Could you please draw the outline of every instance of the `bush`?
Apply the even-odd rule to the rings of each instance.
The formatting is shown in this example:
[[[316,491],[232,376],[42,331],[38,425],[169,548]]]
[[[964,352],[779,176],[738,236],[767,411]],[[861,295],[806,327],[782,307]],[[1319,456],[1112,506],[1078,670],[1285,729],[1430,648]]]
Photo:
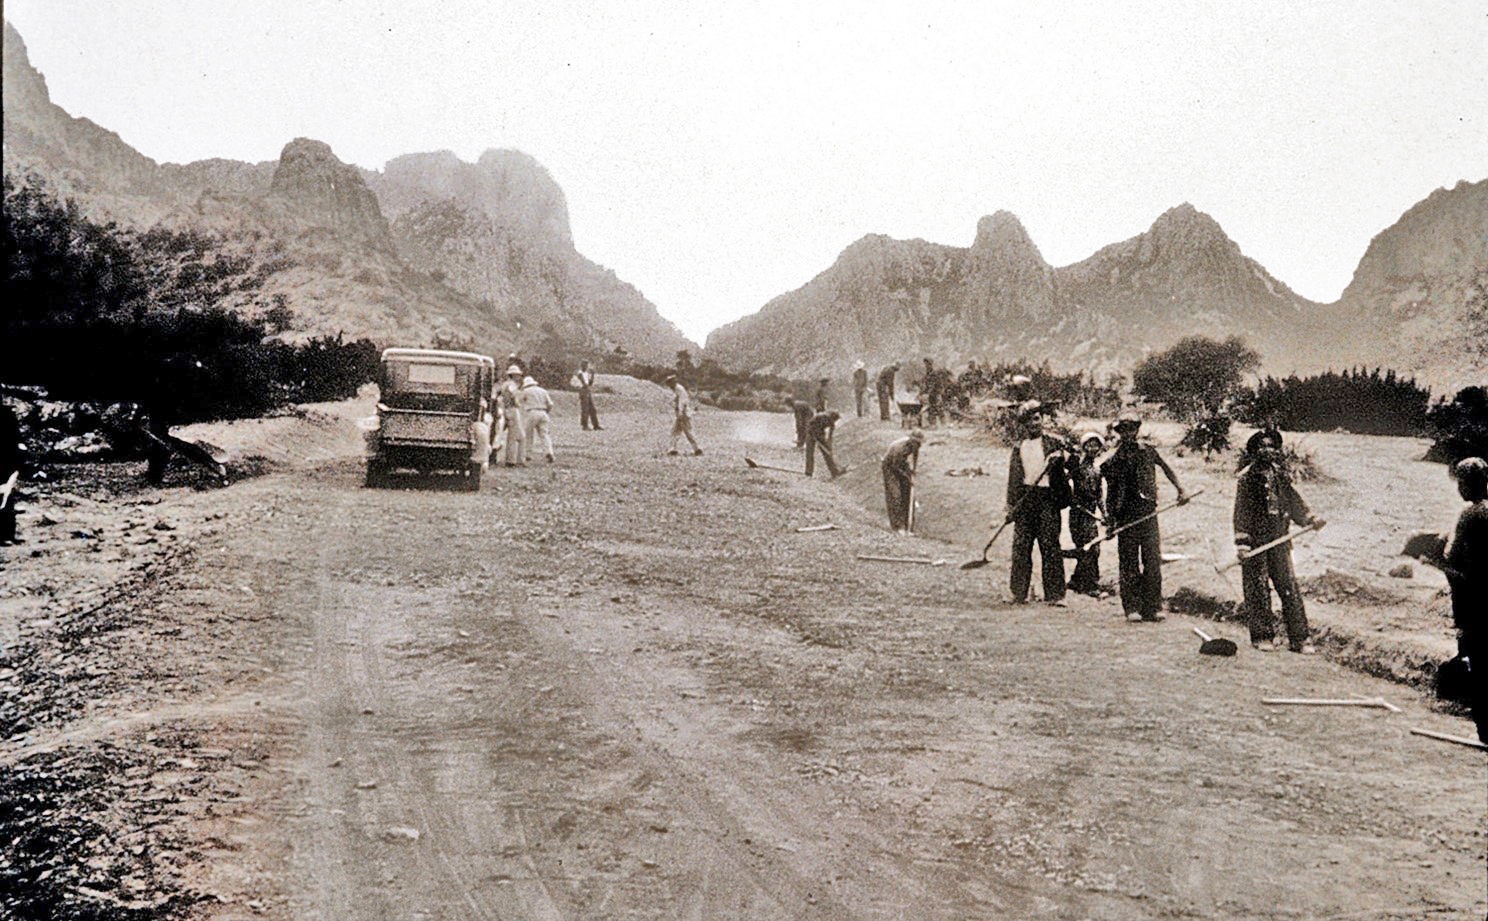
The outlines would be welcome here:
[[[1461,389],[1450,401],[1442,401],[1427,414],[1427,426],[1434,441],[1427,455],[1427,460],[1446,463],[1454,463],[1462,458],[1475,456],[1488,459],[1488,389],[1479,385]]]
[[[1201,451],[1207,456],[1228,450],[1230,446],[1229,434],[1231,425],[1230,417],[1223,415],[1213,415],[1198,420],[1187,428],[1180,442],[1180,446],[1187,449]]]
[[[1430,390],[1411,379],[1399,378],[1393,370],[1382,371],[1376,367],[1371,373],[1359,368],[1341,373],[1331,372],[1307,377],[1267,378],[1237,400],[1237,414],[1241,420],[1256,426],[1269,426],[1293,431],[1342,430],[1360,434],[1415,436],[1426,432]]]
[[[1222,341],[1196,336],[1182,339],[1168,350],[1149,356],[1137,365],[1132,376],[1133,391],[1142,399],[1163,404],[1169,415],[1181,421],[1193,421],[1204,416],[1218,416],[1231,399],[1241,392],[1243,376],[1259,367],[1260,355],[1247,346],[1241,338],[1232,336]]]

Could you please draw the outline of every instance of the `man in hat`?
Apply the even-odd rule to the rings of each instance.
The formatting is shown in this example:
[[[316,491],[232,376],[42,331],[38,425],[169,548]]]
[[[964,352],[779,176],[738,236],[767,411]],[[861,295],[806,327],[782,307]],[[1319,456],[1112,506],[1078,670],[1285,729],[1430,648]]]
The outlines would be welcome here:
[[[819,379],[818,387],[815,394],[814,405],[815,412],[820,413],[826,412],[829,385],[830,379],[824,377]]]
[[[693,448],[693,455],[697,456],[703,453],[692,432],[691,418],[693,414],[693,409],[688,392],[675,375],[668,375],[666,379],[667,385],[672,389],[674,396],[674,424],[672,429],[668,455],[678,455],[678,439],[684,436]]]
[[[498,404],[501,410],[501,419],[505,437],[502,460],[505,466],[512,467],[524,461],[524,442],[519,397],[523,375],[522,369],[517,364],[511,364],[506,371],[506,380],[501,383],[498,393]]]
[[[1323,525],[1322,519],[1315,519],[1291,482],[1282,462],[1280,434],[1275,430],[1261,430],[1252,435],[1245,448],[1249,462],[1238,477],[1233,516],[1234,540],[1241,563],[1243,591],[1252,647],[1265,652],[1279,647],[1269,588],[1273,584],[1280,599],[1289,647],[1294,652],[1310,654],[1316,651],[1310,640],[1304,602],[1294,574],[1290,543],[1284,543],[1251,557],[1252,548],[1287,535],[1290,521],[1302,526]]]
[[[878,401],[881,421],[890,421],[890,409],[894,395],[895,375],[900,370],[901,364],[897,361],[881,369],[876,378],[876,394]]]
[[[591,368],[589,360],[581,361],[581,368],[574,374],[573,383],[577,388],[580,402],[581,414],[581,429],[587,431],[592,429],[599,432],[601,428],[593,399],[593,389],[595,381],[595,374]]]
[[[795,430],[795,447],[802,448],[807,445],[807,427],[814,413],[811,404],[804,400],[790,399],[789,402],[794,416]]]
[[[1080,454],[1071,473],[1072,498],[1069,515],[1069,529],[1075,548],[1077,563],[1068,583],[1069,591],[1094,596],[1099,595],[1099,523],[1104,517],[1103,483],[1097,460],[1104,451],[1105,441],[1097,432],[1087,432],[1080,438]],[[1089,549],[1080,549],[1090,543]]]
[[[865,415],[866,399],[866,392],[868,381],[868,375],[863,361],[859,360],[854,363],[852,382],[855,399],[856,415],[860,418]]]
[[[1131,524],[1117,536],[1120,593],[1123,610],[1129,622],[1162,620],[1161,543],[1158,520],[1151,516],[1157,508],[1156,470],[1160,468],[1176,490],[1179,503],[1186,504],[1188,496],[1172,469],[1153,447],[1141,443],[1138,439],[1142,419],[1135,409],[1126,409],[1119,413],[1115,429],[1119,440],[1115,451],[1101,468],[1105,483],[1108,532]]]
[[[518,394],[518,406],[523,424],[524,463],[530,463],[532,450],[538,437],[542,440],[547,463],[553,463],[555,458],[549,431],[550,413],[554,404],[547,391],[538,385],[533,377],[525,376]]]
[[[913,500],[912,490],[918,462],[918,456],[924,435],[922,430],[914,428],[908,436],[897,440],[890,445],[881,463],[887,509],[891,529],[904,536],[910,533],[910,505]]]
[[[815,455],[819,449],[833,479],[839,476],[845,471],[836,464],[831,449],[831,443],[835,425],[840,419],[840,414],[834,411],[816,413],[808,423],[805,464],[805,475],[809,477],[813,476]]]
[[[1061,510],[1070,504],[1070,487],[1065,464],[1065,442],[1058,437],[1044,432],[1043,407],[1036,401],[1027,401],[1018,408],[1024,438],[1011,450],[1005,519],[1013,524],[1010,588],[1013,602],[1019,604],[1027,602],[1031,580],[1033,546],[1037,543],[1040,557],[1044,598],[1050,605],[1065,606],[1066,583],[1060,535],[1062,525]]]

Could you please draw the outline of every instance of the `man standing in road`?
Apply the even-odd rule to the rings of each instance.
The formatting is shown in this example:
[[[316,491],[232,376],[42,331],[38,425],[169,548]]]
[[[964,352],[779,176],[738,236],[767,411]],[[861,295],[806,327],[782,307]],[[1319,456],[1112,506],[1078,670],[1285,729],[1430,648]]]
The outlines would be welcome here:
[[[834,411],[818,413],[808,422],[805,464],[805,475],[809,477],[813,476],[815,455],[819,449],[833,479],[839,476],[845,471],[836,464],[831,448],[831,443],[835,427],[840,418],[840,414]]]
[[[704,452],[699,446],[692,432],[691,418],[693,414],[693,409],[688,392],[675,375],[668,375],[666,379],[667,385],[672,389],[674,396],[674,422],[671,434],[668,455],[678,455],[678,439],[684,436],[692,447],[694,456],[700,455]]]
[[[534,378],[526,376],[518,393],[518,406],[523,423],[524,463],[531,463],[531,454],[537,438],[541,438],[548,463],[552,464],[555,460],[549,429],[550,413],[554,404],[547,391],[538,385]]]
[[[1080,454],[1071,473],[1072,498],[1069,515],[1069,531],[1076,550],[1076,567],[1068,582],[1068,591],[1093,596],[1099,596],[1099,523],[1105,513],[1101,474],[1097,462],[1104,449],[1104,441],[1098,433],[1088,431],[1080,438]],[[1085,544],[1091,544],[1088,550],[1080,550]]]
[[[924,437],[922,429],[915,429],[907,436],[897,440],[890,445],[881,463],[886,503],[891,530],[902,535],[910,534],[910,509],[913,498],[913,484],[917,469],[919,451]]]
[[[1065,606],[1066,581],[1060,535],[1062,525],[1061,512],[1070,502],[1070,487],[1065,464],[1065,444],[1059,437],[1044,433],[1042,406],[1036,401],[1027,401],[1018,410],[1025,437],[1011,450],[1005,520],[1013,524],[1013,534],[1010,588],[1014,604],[1027,603],[1031,579],[1033,546],[1037,543],[1040,557],[1044,598],[1050,605]]]
[[[1115,429],[1119,440],[1113,455],[1102,466],[1102,475],[1106,485],[1107,533],[1131,524],[1117,535],[1120,595],[1124,612],[1129,622],[1162,621],[1161,541],[1158,520],[1151,516],[1157,508],[1156,469],[1160,467],[1177,492],[1178,503],[1186,504],[1188,497],[1172,469],[1153,447],[1141,443],[1138,438],[1142,419],[1135,409],[1126,409],[1119,413]]]
[[[524,374],[518,365],[512,364],[507,368],[506,380],[502,382],[498,394],[498,399],[505,436],[502,461],[506,467],[513,467],[524,460],[523,429],[519,404],[520,382]]]
[[[860,360],[854,363],[852,383],[855,400],[856,415],[859,419],[865,415],[866,407],[866,392],[868,381],[868,377],[864,362]]]
[[[592,428],[595,432],[601,430],[593,398],[593,388],[595,380],[595,375],[591,368],[590,363],[586,360],[581,362],[581,368],[575,373],[573,382],[577,388],[579,397],[581,413],[581,429],[587,431]]]
[[[895,376],[901,366],[897,361],[881,369],[876,379],[876,394],[878,401],[881,421],[890,421],[890,409],[894,394]]]
[[[814,408],[817,413],[822,413],[827,411],[827,404],[830,379],[824,377],[819,379],[819,383],[815,395],[814,404]]]
[[[1269,589],[1273,584],[1279,597],[1289,646],[1293,652],[1308,654],[1316,652],[1310,637],[1304,602],[1294,573],[1290,543],[1284,543],[1251,557],[1252,548],[1287,535],[1290,521],[1302,526],[1321,526],[1323,521],[1314,518],[1293,485],[1282,463],[1280,433],[1273,430],[1262,430],[1251,436],[1246,445],[1247,464],[1238,477],[1233,515],[1234,539],[1241,566],[1244,600],[1252,647],[1265,652],[1280,647]]]
[[[795,427],[795,448],[805,448],[807,441],[807,430],[808,424],[814,413],[810,404],[804,400],[790,399],[789,404],[793,412]]]

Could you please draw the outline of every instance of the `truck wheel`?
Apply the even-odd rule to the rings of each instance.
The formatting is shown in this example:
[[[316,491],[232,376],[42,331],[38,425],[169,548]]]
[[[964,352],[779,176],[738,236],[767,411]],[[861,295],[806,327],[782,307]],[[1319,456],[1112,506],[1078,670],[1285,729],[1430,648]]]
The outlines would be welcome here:
[[[466,491],[473,492],[479,492],[482,474],[482,465],[477,462],[470,462],[467,473],[461,487]]]
[[[381,462],[374,460],[368,460],[364,484],[366,488],[381,489],[387,485],[387,477],[385,467]]]

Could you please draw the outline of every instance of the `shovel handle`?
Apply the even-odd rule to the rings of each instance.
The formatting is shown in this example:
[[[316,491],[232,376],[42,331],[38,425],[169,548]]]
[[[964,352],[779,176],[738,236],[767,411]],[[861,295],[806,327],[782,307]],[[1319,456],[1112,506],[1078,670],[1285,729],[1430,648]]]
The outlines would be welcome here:
[[[1291,541],[1307,533],[1318,529],[1318,524],[1314,522],[1298,530],[1266,543],[1252,549],[1241,558],[1230,562],[1218,569],[1222,573],[1233,568],[1248,560],[1260,555],[1266,551],[1280,545]]]
[[[1152,519],[1165,512],[1186,504],[1196,497],[1204,493],[1206,489],[1202,487],[1186,495],[1183,499],[1158,508],[1150,513],[1116,528],[1103,537],[1098,537],[1084,544],[1079,548],[1081,552],[1087,552],[1089,548],[1102,541],[1109,541],[1122,532]]]

